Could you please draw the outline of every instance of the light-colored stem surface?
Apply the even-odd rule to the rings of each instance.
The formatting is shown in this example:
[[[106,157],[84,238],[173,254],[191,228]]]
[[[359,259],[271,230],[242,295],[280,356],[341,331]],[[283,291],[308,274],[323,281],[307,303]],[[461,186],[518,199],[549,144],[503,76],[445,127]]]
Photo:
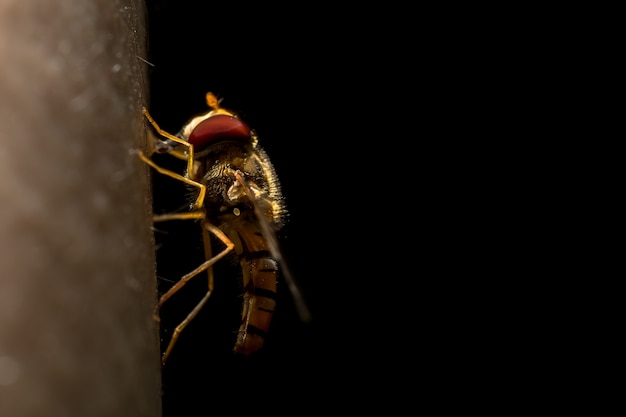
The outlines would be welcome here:
[[[156,289],[147,178],[148,167],[128,150],[144,147],[145,131],[141,110],[147,88],[145,56],[145,10],[141,0],[1,0],[0,5],[0,416],[82,416],[157,416],[161,415],[158,327],[152,320]]]

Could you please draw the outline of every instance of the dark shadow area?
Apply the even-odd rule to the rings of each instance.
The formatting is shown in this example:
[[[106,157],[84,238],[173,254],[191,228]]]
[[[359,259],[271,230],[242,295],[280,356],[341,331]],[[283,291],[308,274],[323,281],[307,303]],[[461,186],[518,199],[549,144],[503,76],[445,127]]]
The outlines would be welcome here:
[[[510,140],[501,131],[493,149],[490,135],[501,128],[490,107],[508,108],[500,98],[517,76],[500,83],[496,76],[503,64],[490,65],[500,52],[486,45],[491,58],[485,61],[475,51],[486,46],[448,20],[450,12],[409,11],[399,5],[332,6],[311,3],[279,4],[177,0],[149,0],[148,11],[151,113],[163,128],[174,134],[193,116],[206,111],[205,92],[213,92],[255,129],[279,176],[290,217],[280,236],[284,253],[313,313],[313,323],[299,323],[291,298],[279,277],[277,309],[265,349],[247,360],[231,354],[237,323],[237,277],[223,264],[212,301],[183,333],[163,373],[163,417],[204,415],[219,410],[233,411],[342,412],[378,412],[383,404],[386,415],[404,414],[407,405],[418,412],[433,405],[439,409],[478,403],[490,404],[505,378],[488,372],[499,352],[507,350],[507,342],[490,343],[508,327],[500,310],[484,300],[492,297],[506,304],[510,295],[490,283],[491,268],[505,264],[498,251],[505,251],[510,219],[499,221],[509,200],[492,203],[503,191],[491,181],[503,173],[485,159],[510,160],[500,146]],[[193,224],[157,232],[161,290],[203,260]],[[199,277],[163,308],[164,338],[168,341],[173,328],[206,291],[206,279]],[[182,205],[180,187],[154,175],[156,205]],[[491,77],[496,78],[497,101],[482,92]],[[504,376],[516,357],[495,361]],[[495,236],[484,230],[494,218],[500,230]],[[494,282],[510,280],[503,269]],[[476,378],[492,379],[483,386]]]

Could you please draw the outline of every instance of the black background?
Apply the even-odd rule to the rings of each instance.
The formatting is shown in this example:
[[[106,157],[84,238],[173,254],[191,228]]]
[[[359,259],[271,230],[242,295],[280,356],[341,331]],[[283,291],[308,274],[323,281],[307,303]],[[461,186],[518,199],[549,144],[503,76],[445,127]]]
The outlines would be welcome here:
[[[480,141],[472,137],[484,133],[486,116],[473,91],[484,87],[465,69],[474,65],[471,39],[464,47],[464,34],[448,33],[447,14],[376,3],[341,8],[320,3],[282,4],[149,0],[148,9],[151,113],[164,129],[176,133],[191,116],[206,111],[205,92],[211,91],[223,99],[222,106],[235,111],[256,131],[279,176],[290,217],[280,235],[283,252],[314,316],[310,325],[299,321],[290,296],[279,279],[278,303],[265,349],[245,361],[230,354],[238,317],[216,291],[208,305],[182,335],[163,371],[164,417],[209,414],[217,409],[301,412],[384,410],[387,414],[410,407],[453,406],[483,399],[472,395],[475,375],[485,375],[486,365],[503,347],[484,343],[501,329],[490,325],[499,312],[487,308],[492,286],[486,279],[495,262],[488,244],[501,242],[485,234],[483,178],[476,178],[475,170],[498,176],[484,167]],[[177,248],[160,269],[169,281],[199,264],[201,257],[183,264],[197,238],[183,237],[180,243],[166,230],[158,253]],[[185,315],[195,303],[180,293],[162,310],[167,341],[177,308]],[[170,188],[155,175],[155,203],[162,204],[171,197],[161,193]],[[188,290],[198,300],[206,289],[206,281],[199,276]],[[238,291],[228,272],[221,283],[222,294]]]
[[[219,295],[237,291],[235,280],[217,279],[214,297],[182,334],[163,371],[163,416],[206,415],[216,408],[257,407],[293,411],[329,406],[335,399],[347,399],[359,374],[371,375],[373,356],[359,363],[374,339],[384,333],[364,317],[371,315],[371,300],[358,298],[365,281],[355,268],[359,263],[371,272],[376,263],[371,255],[389,243],[382,240],[368,242],[354,236],[355,231],[370,228],[356,209],[362,183],[368,179],[358,173],[365,162],[357,158],[359,141],[367,129],[351,116],[359,104],[369,99],[368,80],[356,81],[355,48],[349,47],[351,36],[334,37],[332,14],[303,4],[296,10],[264,4],[153,0],[147,2],[149,38],[150,113],[163,129],[175,134],[190,117],[206,111],[205,94],[209,90],[222,99],[223,106],[237,112],[258,134],[261,146],[267,151],[279,177],[289,214],[287,223],[279,235],[284,254],[314,317],[310,324],[299,322],[291,297],[279,277],[279,303],[264,350],[247,359],[232,356],[233,331],[238,327],[238,313]],[[177,223],[176,231],[163,224],[157,225],[158,265],[161,292],[178,276],[202,262],[194,226]],[[206,290],[206,278],[198,277],[164,306],[162,313],[165,343],[173,327],[195,304]],[[155,174],[155,210],[163,212],[181,196],[176,184]],[[357,250],[366,245],[369,255]]]
[[[533,364],[536,352],[542,357],[544,343],[525,322],[534,309],[525,296],[543,290],[523,286],[542,269],[529,273],[539,234],[526,241],[528,212],[517,209],[527,196],[507,174],[525,175],[518,162],[525,125],[532,120],[536,99],[525,101],[527,74],[517,72],[517,51],[498,30],[456,8],[407,10],[393,4],[331,6],[321,3],[280,4],[149,0],[151,111],[165,129],[176,132],[189,117],[205,110],[204,95],[209,90],[224,98],[223,105],[238,112],[258,134],[280,177],[291,218],[281,235],[284,251],[312,310],[314,321],[307,325],[299,322],[287,293],[282,291],[267,347],[250,361],[238,361],[217,349],[223,338],[211,338],[213,322],[228,323],[225,315],[210,309],[186,330],[164,372],[164,416],[205,415],[216,409],[283,411],[369,411],[422,410],[430,404],[440,409],[498,406],[498,399],[517,395],[516,383],[545,384]],[[525,397],[510,404],[527,404]]]

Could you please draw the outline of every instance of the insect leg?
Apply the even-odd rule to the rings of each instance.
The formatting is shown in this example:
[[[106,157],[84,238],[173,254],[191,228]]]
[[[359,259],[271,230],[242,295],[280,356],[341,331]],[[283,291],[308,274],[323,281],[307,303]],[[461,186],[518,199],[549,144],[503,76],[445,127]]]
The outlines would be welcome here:
[[[188,149],[187,154],[182,153],[172,150],[168,151],[169,154],[176,157],[187,161],[187,174],[183,176],[172,171],[162,168],[155,163],[140,150],[134,151],[144,163],[148,164],[158,172],[180,181],[198,188],[199,193],[193,206],[194,209],[199,209],[203,206],[206,188],[203,184],[193,180],[189,177],[195,171],[194,166],[194,154],[193,145],[161,129],[151,116],[144,106],[143,114],[157,132],[162,136],[179,144],[186,146]],[[149,140],[149,157],[154,153],[154,145]]]
[[[193,145],[188,142],[169,133],[161,129],[151,116],[145,106],[143,109],[143,113],[146,118],[157,132],[160,135],[170,140],[175,142],[188,148],[187,155],[176,151],[171,150],[168,153],[180,159],[187,160],[187,172],[191,173],[193,170],[194,152]],[[150,155],[155,151],[150,148]]]
[[[170,298],[179,290],[191,279],[204,271],[208,270],[208,288],[207,292],[202,299],[187,316],[182,322],[178,324],[173,333],[167,348],[162,358],[162,364],[164,364],[169,356],[181,332],[198,313],[206,303],[212,293],[214,285],[213,276],[211,266],[234,249],[234,244],[220,229],[204,220],[203,223],[203,233],[212,233],[226,245],[222,251],[209,259],[192,271],[182,277],[179,281],[160,297],[154,313],[155,320],[159,320],[158,312],[165,302]],[[204,212],[192,212],[188,213],[184,213],[155,216],[155,221],[198,219],[204,219],[205,215]]]
[[[200,209],[203,205],[205,195],[206,191],[206,186],[198,182],[169,170],[162,168],[149,158],[144,155],[142,151],[139,150],[135,151],[141,160],[153,168],[158,172],[162,174],[170,177],[195,187],[199,188],[199,193],[193,206],[196,209]]]
[[[234,245],[230,239],[217,227],[205,221],[203,223],[203,227],[221,240],[226,246],[221,252],[204,262],[198,267],[184,276],[164,294],[160,298],[157,307],[157,312],[167,300],[188,282],[193,277],[206,270],[231,251],[234,247]],[[159,216],[155,216],[155,221],[196,219],[205,217],[203,212],[191,212],[187,213],[174,214]],[[213,286],[213,281],[209,280],[209,291],[211,291]]]

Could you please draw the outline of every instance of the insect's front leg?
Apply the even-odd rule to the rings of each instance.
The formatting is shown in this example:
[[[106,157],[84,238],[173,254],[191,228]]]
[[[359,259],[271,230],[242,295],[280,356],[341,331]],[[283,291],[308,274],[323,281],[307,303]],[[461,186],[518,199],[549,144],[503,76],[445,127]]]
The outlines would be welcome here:
[[[187,172],[189,173],[193,172],[194,154],[193,145],[186,141],[173,135],[162,129],[160,127],[151,116],[145,106],[142,111],[146,118],[153,127],[157,133],[161,136],[187,148],[187,153],[182,153],[173,149],[171,145],[163,142],[159,150],[161,153],[165,152],[180,159],[187,161]],[[149,154],[152,155],[159,146],[160,145],[155,146],[154,143],[150,142]]]
[[[161,129],[158,125],[152,118],[147,110],[143,108],[144,115],[157,132],[162,136],[170,140],[185,146],[189,149],[186,154],[178,152],[172,149],[166,152],[174,156],[187,161],[187,174],[184,176],[170,170],[161,167],[149,158],[154,152],[155,145],[149,141],[148,157],[140,150],[132,151],[145,163],[154,168],[157,172],[198,188],[199,192],[195,202],[192,206],[194,210],[199,210],[202,208],[206,192],[206,186],[189,178],[190,173],[195,171],[193,155],[194,156],[193,145]]]

